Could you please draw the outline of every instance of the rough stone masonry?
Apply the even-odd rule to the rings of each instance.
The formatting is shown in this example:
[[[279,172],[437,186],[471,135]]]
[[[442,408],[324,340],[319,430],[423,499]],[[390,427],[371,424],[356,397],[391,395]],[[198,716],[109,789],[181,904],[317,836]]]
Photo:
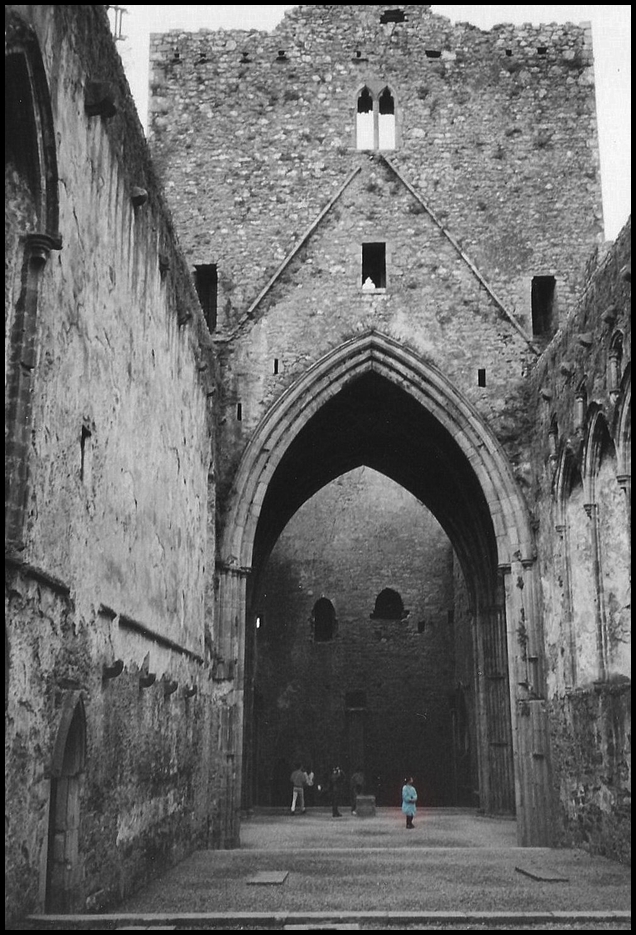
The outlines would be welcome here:
[[[8,5],[6,53],[5,292],[6,501],[5,692],[7,921],[33,911],[107,908],[197,847],[237,847],[242,810],[284,799],[286,777],[300,755],[318,771],[337,758],[349,772],[361,766],[379,801],[390,804],[403,770],[419,770],[424,800],[516,815],[519,844],[580,846],[619,860],[629,860],[630,768],[631,225],[611,244],[603,244],[591,33],[587,25],[497,26],[487,32],[434,15],[428,5],[301,5],[290,10],[275,31],[171,32],[151,39],[151,133],[146,144],[102,6]],[[406,719],[405,696],[424,717],[413,728]]]

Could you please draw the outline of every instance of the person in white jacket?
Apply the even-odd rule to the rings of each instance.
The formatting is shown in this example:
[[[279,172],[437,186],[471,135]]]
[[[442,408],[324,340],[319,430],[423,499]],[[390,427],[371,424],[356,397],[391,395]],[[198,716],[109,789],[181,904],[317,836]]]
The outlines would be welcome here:
[[[313,773],[309,774],[306,772],[302,763],[297,763],[292,773],[290,778],[293,788],[291,808],[291,813],[295,815],[297,808],[302,814],[306,813],[304,794],[305,787],[313,784]]]

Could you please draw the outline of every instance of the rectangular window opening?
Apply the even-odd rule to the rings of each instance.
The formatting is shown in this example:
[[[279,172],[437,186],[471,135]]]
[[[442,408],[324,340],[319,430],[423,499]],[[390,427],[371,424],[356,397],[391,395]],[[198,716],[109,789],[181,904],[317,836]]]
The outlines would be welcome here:
[[[218,278],[217,267],[215,264],[195,265],[195,286],[208,328],[211,332],[215,330],[217,321],[217,306]]]
[[[400,23],[406,21],[406,15],[404,9],[386,9],[381,15],[380,20],[381,24],[394,23]]]
[[[237,421],[242,421],[242,404],[238,402],[236,409],[236,415]]]
[[[279,361],[278,359],[274,359],[273,364],[273,372],[275,375],[279,373]]]
[[[436,59],[441,57],[441,50],[431,50],[427,49],[425,52],[426,57],[430,59]]]
[[[554,276],[538,276],[532,278],[531,296],[532,318],[532,328],[534,336],[551,336],[556,329],[555,314],[555,292],[556,282]]]
[[[362,243],[362,286],[363,290],[369,290],[382,289],[386,288],[386,243]]]
[[[478,387],[486,387],[486,370],[481,367],[478,371]]]

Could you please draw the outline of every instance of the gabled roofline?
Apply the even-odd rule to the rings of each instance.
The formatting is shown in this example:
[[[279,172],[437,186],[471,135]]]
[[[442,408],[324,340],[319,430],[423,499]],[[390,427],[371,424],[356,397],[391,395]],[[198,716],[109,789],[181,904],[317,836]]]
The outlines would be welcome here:
[[[214,336],[214,342],[225,343],[231,341],[236,337],[246,323],[253,319],[254,313],[264,298],[274,285],[291,261],[296,255],[323,219],[329,212],[355,177],[361,170],[361,166],[357,166],[347,177],[336,193],[312,223],[282,263],[239,321],[231,333],[221,336]]]
[[[425,201],[385,154],[378,153],[383,160],[416,199],[466,264],[497,306],[527,343],[531,350],[539,356],[541,352],[534,346],[530,337],[512,315],[474,264]]]
[[[212,337],[216,344],[226,344],[235,339],[247,323],[254,319],[254,313],[290,263],[304,245],[323,219],[327,215],[363,167],[357,166],[348,176],[335,194],[311,224],[252,303],[231,332],[222,335],[218,334]],[[380,157],[422,207],[434,223],[443,234],[488,294],[492,300],[536,355],[540,356],[540,352],[526,333],[474,264],[435,214],[430,207],[387,156],[382,153],[377,153]]]

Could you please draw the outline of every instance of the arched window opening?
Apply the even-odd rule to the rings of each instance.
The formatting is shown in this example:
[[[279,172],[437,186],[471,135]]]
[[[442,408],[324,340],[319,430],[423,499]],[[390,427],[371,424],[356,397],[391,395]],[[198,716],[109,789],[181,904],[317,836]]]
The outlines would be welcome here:
[[[585,509],[585,497],[582,477],[576,462],[571,457],[566,486],[565,516],[567,527],[569,596],[572,618],[570,642],[572,656],[571,663],[571,676],[573,686],[589,684],[596,678],[596,648],[595,599],[592,569],[589,522]]]
[[[587,408],[587,396],[586,379],[584,378],[579,383],[577,387],[575,396],[574,419],[574,427],[576,431],[581,431],[585,423]]]
[[[370,619],[402,620],[408,616],[408,612],[404,608],[401,596],[397,592],[390,588],[386,588],[377,595],[373,613],[370,615]]]
[[[380,95],[379,99],[378,130],[378,148],[381,150],[386,149],[395,150],[395,105],[393,97],[388,88],[385,88]]]
[[[314,638],[315,642],[327,642],[333,640],[335,634],[336,624],[335,610],[331,602],[326,598],[320,598],[314,605],[312,617],[313,617]]]
[[[356,149],[361,150],[395,150],[396,132],[396,110],[394,98],[389,88],[385,87],[376,98],[373,92],[366,86],[358,93],[356,120]]]
[[[617,478],[618,464],[616,449],[606,421],[600,414],[595,420],[591,442],[589,471],[592,475],[590,487],[592,500],[596,506],[596,519],[598,538],[595,571],[598,575],[597,590],[601,613],[597,643],[602,656],[603,668],[608,678],[631,678],[631,590],[630,533],[624,506],[624,495]]]
[[[608,388],[611,393],[619,393],[622,374],[623,344],[623,335],[619,332],[613,338],[610,346],[608,362]]]
[[[358,97],[357,109],[356,130],[356,148],[360,150],[374,149],[374,123],[373,98],[369,89],[365,86]]]

